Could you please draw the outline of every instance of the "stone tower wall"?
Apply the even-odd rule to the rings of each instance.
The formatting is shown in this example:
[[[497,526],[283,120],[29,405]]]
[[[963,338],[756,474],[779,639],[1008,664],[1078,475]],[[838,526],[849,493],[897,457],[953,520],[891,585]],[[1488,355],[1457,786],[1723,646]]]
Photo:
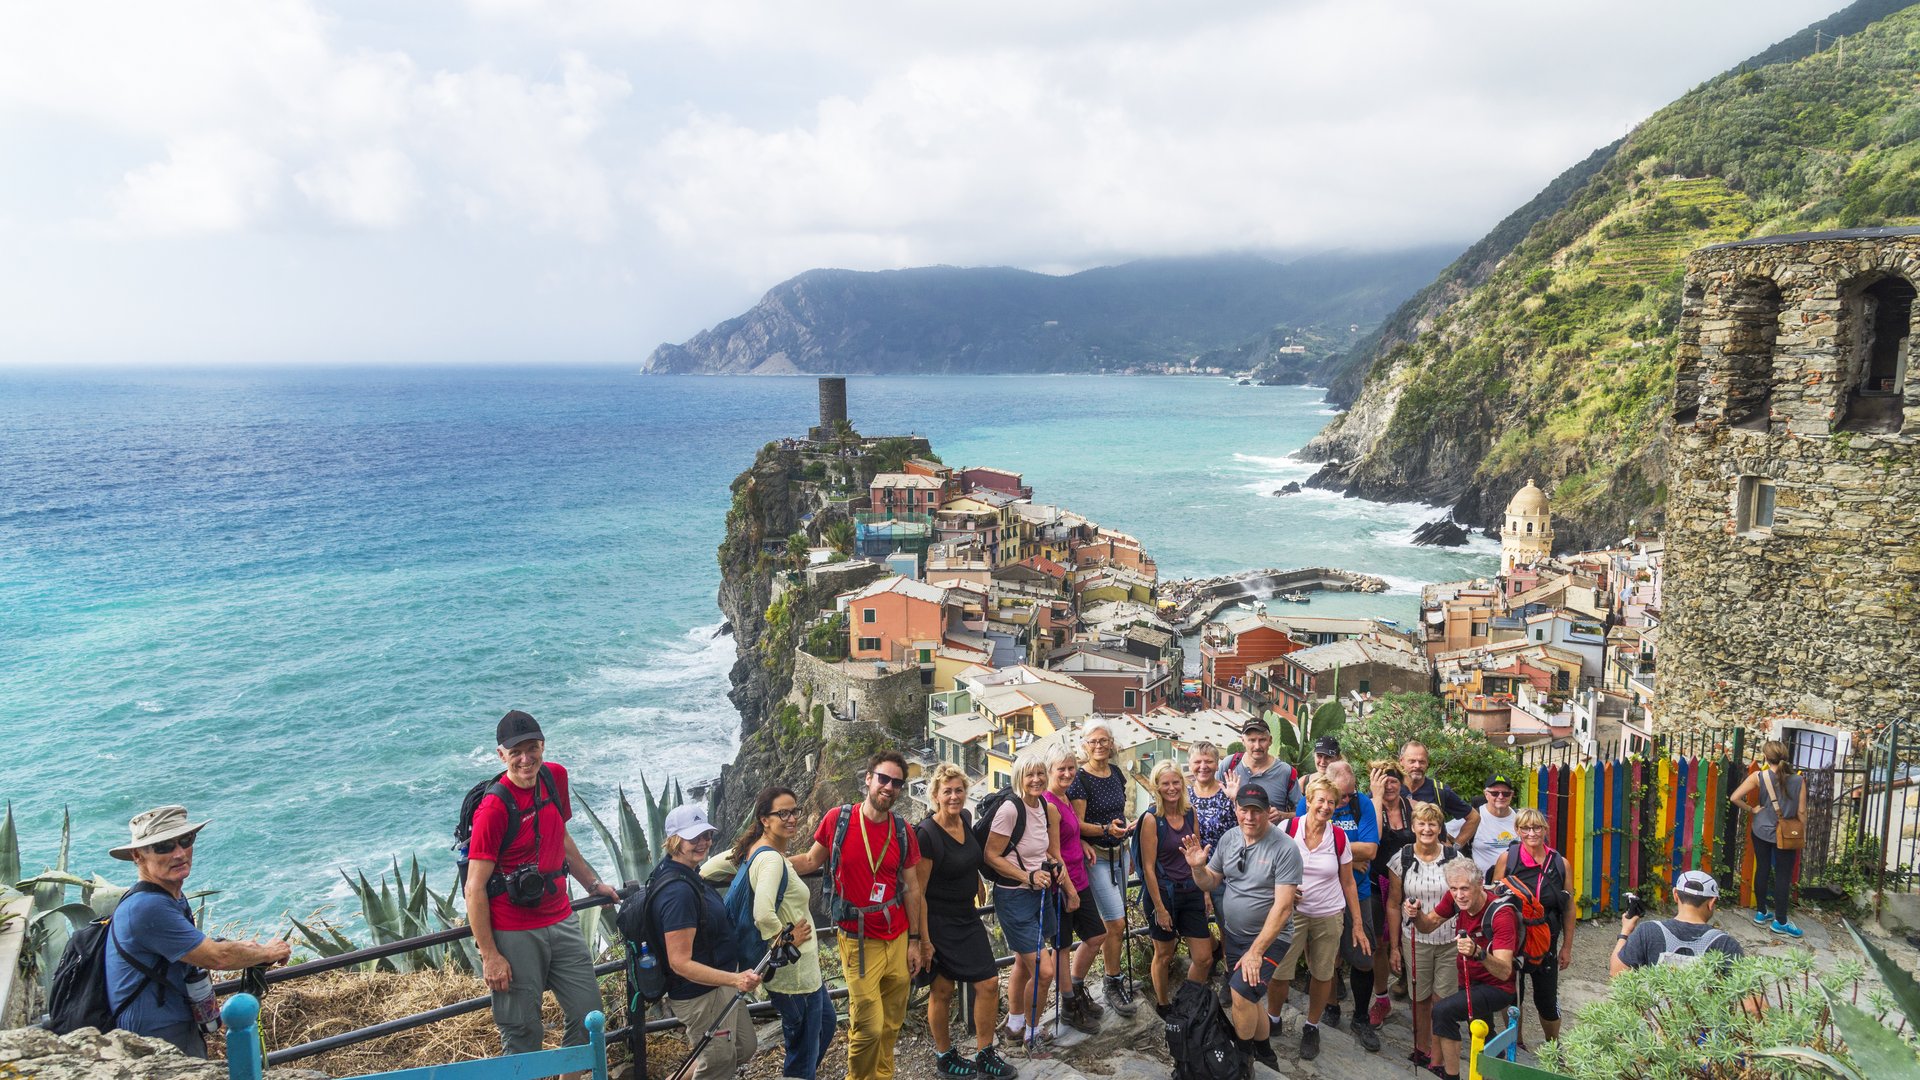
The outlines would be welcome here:
[[[842,377],[821,377],[818,381],[819,423],[822,428],[831,431],[839,421],[847,419],[846,379]]]
[[[1792,711],[1856,731],[1920,713],[1920,373],[1909,374],[1903,393],[1904,421],[1850,431],[1849,384],[1859,366],[1860,290],[1893,274],[1920,284],[1920,230],[1862,230],[1849,233],[1774,238],[1704,249],[1689,257],[1682,301],[1670,465],[1663,620],[1658,645],[1658,699],[1663,724],[1670,728],[1763,726],[1765,718]],[[1771,530],[1743,529],[1738,502],[1743,477],[1771,479],[1776,506]]]

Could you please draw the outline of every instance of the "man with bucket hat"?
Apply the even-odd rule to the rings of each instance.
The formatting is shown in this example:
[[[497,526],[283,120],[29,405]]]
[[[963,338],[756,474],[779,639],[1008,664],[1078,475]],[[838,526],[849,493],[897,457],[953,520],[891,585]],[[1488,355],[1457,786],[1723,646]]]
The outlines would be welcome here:
[[[581,1045],[587,1042],[585,1018],[602,1005],[590,955],[564,881],[570,873],[587,892],[618,901],[617,889],[601,880],[582,856],[565,825],[571,816],[568,776],[564,767],[544,760],[544,733],[532,715],[513,709],[496,726],[497,755],[507,768],[473,809],[466,883],[467,911],[505,1055],[533,1052],[543,1049],[541,1003],[546,990],[552,989],[566,1019],[563,1046]]]
[[[190,980],[211,991],[198,969],[229,971],[287,961],[290,951],[286,941],[248,942],[212,940],[195,926],[189,904],[181,894],[192,867],[195,840],[208,821],[191,821],[185,806],[168,805],[145,811],[131,818],[129,843],[109,850],[112,857],[136,864],[139,882],[119,901],[109,925],[105,959],[109,1006],[116,1011],[118,1027],[136,1034],[164,1039],[191,1057],[206,1057],[205,1035],[196,1021],[187,986]]]

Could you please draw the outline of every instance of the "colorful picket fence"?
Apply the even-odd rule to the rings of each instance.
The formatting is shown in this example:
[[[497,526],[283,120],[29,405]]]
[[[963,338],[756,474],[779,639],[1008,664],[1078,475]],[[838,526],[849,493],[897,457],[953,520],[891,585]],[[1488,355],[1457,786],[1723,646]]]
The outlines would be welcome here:
[[[1676,756],[1653,759],[1626,759],[1580,764],[1541,765],[1526,773],[1515,804],[1540,809],[1548,819],[1550,844],[1567,857],[1573,893],[1582,918],[1620,910],[1623,894],[1632,890],[1647,898],[1666,895],[1675,876],[1694,868],[1719,875],[1727,846],[1721,843],[1728,798],[1749,766],[1732,767],[1725,758]],[[1742,860],[1739,904],[1751,906],[1751,845],[1736,843]],[[1660,838],[1646,858],[1635,838],[1647,833]]]

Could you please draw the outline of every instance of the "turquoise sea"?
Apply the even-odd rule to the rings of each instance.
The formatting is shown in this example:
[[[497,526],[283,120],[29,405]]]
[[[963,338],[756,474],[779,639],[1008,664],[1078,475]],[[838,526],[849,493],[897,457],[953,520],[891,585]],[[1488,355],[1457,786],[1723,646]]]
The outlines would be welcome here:
[[[550,756],[573,770],[581,796],[604,812],[616,785],[712,777],[736,746],[737,716],[724,695],[733,645],[717,631],[715,556],[732,479],[770,438],[802,434],[816,412],[813,379],[642,377],[626,371],[533,369],[0,376],[0,733],[20,754],[3,796],[12,803],[29,872],[54,858],[63,806],[72,809],[76,871],[127,876],[106,854],[139,808],[176,801],[216,823],[203,836],[192,884],[217,890],[215,921],[268,924],[326,906],[350,915],[339,872],[417,856],[438,886],[452,881],[446,844],[461,793],[490,768],[493,722],[510,707],[527,708],[547,727]],[[1413,617],[1418,584],[1490,570],[1492,542],[1452,551],[1410,547],[1411,528],[1437,514],[1429,507],[1367,503],[1317,491],[1273,499],[1270,491],[1313,470],[1288,458],[1330,417],[1315,388],[1237,387],[1222,379],[1058,377],[852,378],[849,413],[863,433],[925,433],[948,463],[984,463],[1023,471],[1039,499],[1061,503],[1143,539],[1167,576],[1326,564],[1379,574],[1395,585],[1389,595],[1318,596],[1307,611]]]

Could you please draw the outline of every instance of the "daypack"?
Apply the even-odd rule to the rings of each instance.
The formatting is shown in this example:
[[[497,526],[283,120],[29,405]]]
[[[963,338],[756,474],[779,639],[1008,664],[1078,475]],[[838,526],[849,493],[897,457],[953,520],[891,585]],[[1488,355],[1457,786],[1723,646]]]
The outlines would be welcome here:
[[[170,991],[163,971],[141,963],[125,950],[112,928],[111,914],[89,922],[71,935],[55,967],[48,989],[48,1013],[42,1027],[56,1034],[65,1034],[87,1026],[105,1032],[116,1028],[119,1015],[151,986],[158,1004],[164,1004]],[[108,946],[117,950],[122,960],[142,976],[133,993],[115,1007],[110,1004],[106,966]],[[120,903],[140,892],[166,892],[157,885],[143,881],[131,886]]]
[[[469,849],[475,813],[486,796],[496,795],[506,808],[507,822],[500,847],[493,855],[495,869],[488,882],[488,897],[500,895],[505,889],[504,870],[499,864],[502,856],[511,848],[523,816],[502,772],[492,779],[475,784],[463,799],[455,826],[453,850],[457,864],[457,890],[464,890],[470,861]],[[536,797],[530,814],[536,817],[545,805],[560,804],[566,817],[569,806],[559,803],[551,771],[543,764],[539,769],[536,785]],[[561,868],[547,875],[550,891],[555,882],[565,877],[567,869],[564,863]]]
[[[1345,830],[1330,820],[1327,826],[1334,838],[1334,850],[1337,862],[1340,855],[1344,854],[1348,846],[1348,840]],[[1284,827],[1287,835],[1298,838],[1298,830],[1302,819],[1297,816],[1286,822]]]
[[[754,916],[754,895],[749,879],[749,869],[754,861],[764,853],[772,853],[781,862],[781,877],[774,901],[776,912],[783,901],[788,884],[790,870],[783,855],[772,847],[759,847],[749,855],[747,864],[737,870],[725,898],[725,904],[733,924],[739,960],[744,963],[757,963],[774,944],[759,933]]]
[[[667,887],[678,882],[696,891],[696,937],[705,931],[705,905],[698,896],[699,885],[682,874],[666,869],[664,862],[648,880],[626,897],[618,909],[616,923],[627,945],[626,973],[629,990],[629,1015],[640,1016],[645,1009],[665,997],[668,963],[663,935],[659,931],[652,910],[652,901]],[[661,880],[663,874],[669,875],[667,880]]]
[[[1407,844],[1396,853],[1394,858],[1396,875],[1403,881],[1411,870],[1416,857],[1413,844]],[[1442,842],[1439,864],[1443,866],[1457,856],[1457,848]]]
[[[1665,940],[1665,950],[1657,956],[1655,963],[1661,965],[1684,965],[1696,962],[1708,954],[1711,945],[1727,936],[1723,931],[1710,927],[1699,938],[1689,942],[1680,940],[1668,926],[1664,919],[1653,923]]]
[[[866,916],[902,905],[902,890],[897,882],[904,877],[906,866],[905,859],[908,843],[904,819],[898,814],[890,814],[894,834],[892,845],[896,861],[896,885],[887,899],[879,903],[862,906],[849,901],[840,890],[840,863],[853,814],[861,812],[855,804],[842,804],[837,811],[826,882],[828,890],[827,907],[830,918],[835,924],[852,921],[857,943],[858,973],[864,976],[864,944],[866,937]]]
[[[1510,875],[1493,886],[1491,904],[1512,906],[1521,921],[1521,931],[1515,953],[1515,961],[1518,971],[1537,970],[1554,961],[1551,957],[1554,932],[1537,891]]]
[[[1174,1080],[1244,1080],[1252,1074],[1252,1055],[1236,1036],[1226,1015],[1214,994],[1205,985],[1183,980],[1163,1018],[1166,1041],[1172,1062]]]
[[[1021,803],[1020,798],[1011,787],[995,790],[981,801],[971,828],[984,853],[992,833],[992,824],[1001,807],[1010,803]],[[1023,804],[1014,813],[1006,855],[1011,859],[1023,835],[1027,815]],[[983,859],[980,871],[990,883],[1011,886],[1024,886],[1026,881],[1001,874]]]

